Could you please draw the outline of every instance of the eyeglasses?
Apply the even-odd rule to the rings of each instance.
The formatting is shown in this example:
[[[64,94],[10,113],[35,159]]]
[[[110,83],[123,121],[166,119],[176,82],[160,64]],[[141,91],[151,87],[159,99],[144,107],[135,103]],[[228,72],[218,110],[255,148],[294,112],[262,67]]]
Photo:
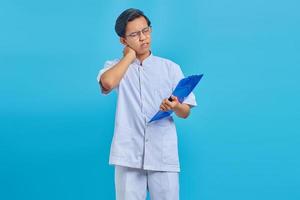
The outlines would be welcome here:
[[[129,34],[125,36],[132,38],[130,39],[136,40],[140,38],[142,32],[144,34],[142,35],[149,36],[151,32],[151,26],[149,26],[145,28],[140,31],[129,33],[131,34]]]

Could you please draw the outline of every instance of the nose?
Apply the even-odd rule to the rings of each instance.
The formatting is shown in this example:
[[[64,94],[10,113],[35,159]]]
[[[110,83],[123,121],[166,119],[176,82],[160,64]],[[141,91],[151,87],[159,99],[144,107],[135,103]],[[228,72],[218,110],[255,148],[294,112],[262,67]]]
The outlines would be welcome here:
[[[140,34],[140,38],[139,36],[140,40],[144,40],[146,37],[141,30]]]

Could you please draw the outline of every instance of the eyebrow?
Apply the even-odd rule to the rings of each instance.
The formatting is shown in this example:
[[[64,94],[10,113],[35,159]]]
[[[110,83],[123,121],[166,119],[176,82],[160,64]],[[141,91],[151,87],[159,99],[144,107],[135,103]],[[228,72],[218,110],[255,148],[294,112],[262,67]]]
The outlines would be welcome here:
[[[146,28],[150,27],[148,26],[145,27],[137,31],[132,31],[134,32],[128,33],[130,34],[142,31],[143,30]]]

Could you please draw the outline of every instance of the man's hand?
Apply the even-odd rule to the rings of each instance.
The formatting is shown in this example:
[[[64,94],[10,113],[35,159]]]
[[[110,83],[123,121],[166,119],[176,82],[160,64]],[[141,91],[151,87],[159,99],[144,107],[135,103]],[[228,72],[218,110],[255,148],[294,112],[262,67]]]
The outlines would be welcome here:
[[[188,104],[182,103],[179,102],[177,97],[172,95],[171,97],[170,97],[172,101],[169,101],[168,98],[164,99],[163,100],[160,106],[160,110],[165,111],[173,110],[177,116],[181,117],[182,118],[187,118],[189,116],[190,110],[190,106]]]
[[[132,61],[136,58],[136,53],[132,48],[127,45],[126,45],[123,50],[123,57],[127,57],[130,58],[131,62]]]
[[[172,101],[169,101],[168,98],[164,99],[163,100],[160,106],[160,109],[163,111],[167,111],[176,109],[180,103],[177,98],[177,97],[172,95],[171,97]]]

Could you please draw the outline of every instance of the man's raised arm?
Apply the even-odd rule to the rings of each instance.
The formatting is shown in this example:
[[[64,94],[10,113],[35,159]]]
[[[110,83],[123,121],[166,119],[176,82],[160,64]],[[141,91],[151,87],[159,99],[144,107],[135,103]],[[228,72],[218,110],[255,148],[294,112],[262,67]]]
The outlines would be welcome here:
[[[134,50],[127,46],[124,49],[123,53],[123,57],[119,62],[109,69],[102,74],[99,82],[101,88],[101,85],[104,93],[108,93],[119,84],[119,83],[123,77],[129,66],[134,60],[136,58],[136,54]]]

